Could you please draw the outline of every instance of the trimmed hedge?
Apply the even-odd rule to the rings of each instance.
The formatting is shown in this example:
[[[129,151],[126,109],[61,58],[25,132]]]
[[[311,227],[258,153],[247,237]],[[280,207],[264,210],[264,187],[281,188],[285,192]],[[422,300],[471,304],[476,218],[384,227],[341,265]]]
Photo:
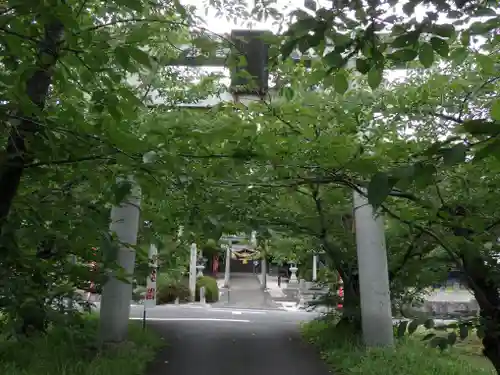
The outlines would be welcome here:
[[[180,302],[185,302],[189,301],[190,295],[188,285],[183,282],[173,282],[168,284],[159,285],[157,292],[157,304],[162,304],[173,303],[178,297]]]
[[[200,297],[199,293],[200,287],[205,286],[205,292],[206,302],[212,303],[219,301],[219,290],[216,279],[212,277],[208,276],[202,276],[197,279],[196,288],[196,300],[199,301]]]

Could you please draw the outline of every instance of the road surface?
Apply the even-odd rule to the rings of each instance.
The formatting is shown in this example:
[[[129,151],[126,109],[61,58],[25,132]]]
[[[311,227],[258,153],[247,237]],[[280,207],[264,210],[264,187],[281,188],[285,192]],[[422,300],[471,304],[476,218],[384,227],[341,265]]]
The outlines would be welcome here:
[[[252,274],[238,273],[233,273],[231,276],[229,289],[222,288],[219,301],[213,304],[214,307],[250,308],[273,309],[277,309],[281,306],[274,302],[269,292],[260,290],[260,283],[256,275]]]
[[[151,366],[147,375],[181,374],[186,375],[276,375],[280,374],[293,375],[329,375],[329,371],[314,349],[301,340],[299,328],[301,322],[314,318],[315,314],[300,312],[291,312],[276,310],[253,310],[226,308],[195,307],[179,305],[158,306],[148,311],[148,327],[158,332],[166,340],[167,346]],[[133,306],[130,319],[141,319],[142,308]]]

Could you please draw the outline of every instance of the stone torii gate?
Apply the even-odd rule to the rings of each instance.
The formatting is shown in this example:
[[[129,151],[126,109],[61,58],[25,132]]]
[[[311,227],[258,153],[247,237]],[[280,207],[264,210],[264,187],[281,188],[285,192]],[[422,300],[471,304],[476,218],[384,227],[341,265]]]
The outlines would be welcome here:
[[[388,269],[383,218],[381,212],[376,212],[368,202],[367,198],[361,193],[364,189],[360,187],[357,191],[353,191],[353,208],[355,220],[355,227],[361,300],[361,311],[364,341],[368,346],[393,345],[393,326],[388,275]],[[231,67],[231,82],[230,89],[233,101],[240,101],[244,96],[246,100],[250,97],[261,99],[269,92],[269,73],[268,69],[269,47],[265,39],[269,32],[260,30],[233,30],[230,35],[231,48],[225,47],[219,55],[208,59],[192,54],[192,50],[186,49],[186,55],[174,61],[169,65],[200,66],[227,66],[228,57],[235,53],[237,57],[244,57],[243,61]],[[319,57],[311,56],[301,56],[296,53],[291,57],[297,62],[303,62],[307,64]],[[297,272],[297,268],[293,267],[292,273]],[[347,63],[353,64],[354,60]]]

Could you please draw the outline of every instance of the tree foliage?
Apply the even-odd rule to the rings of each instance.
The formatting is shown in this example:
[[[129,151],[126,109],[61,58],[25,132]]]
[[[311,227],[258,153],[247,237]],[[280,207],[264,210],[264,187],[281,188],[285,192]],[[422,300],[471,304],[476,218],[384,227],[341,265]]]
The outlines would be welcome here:
[[[192,12],[177,2],[116,1],[108,2],[87,1],[79,3],[10,1],[2,6],[0,31],[2,99],[2,156],[0,160],[0,310],[18,332],[45,329],[50,321],[60,319],[76,289],[85,289],[89,279],[102,284],[109,269],[118,269],[115,258],[118,241],[108,230],[110,208],[126,199],[132,186],[119,179],[132,174],[142,189],[141,225],[137,247],[138,263],[145,263],[148,244],[158,243],[165,272],[182,269],[187,261],[187,244],[195,240],[201,248],[216,250],[222,235],[257,230],[262,251],[287,261],[310,258],[312,251],[323,251],[326,264],[344,279],[345,305],[359,312],[359,289],[351,195],[366,190],[370,203],[385,214],[392,299],[408,302],[407,288],[422,289],[442,277],[450,265],[461,269],[480,306],[486,356],[500,369],[498,329],[498,216],[495,211],[498,168],[499,76],[499,37],[494,31],[499,21],[494,2],[408,1],[335,2],[334,7],[277,13],[272,2],[258,2],[250,12],[242,2],[211,1],[212,7],[235,18],[270,17],[289,28],[272,43],[270,69],[281,82],[276,94],[254,104],[222,103],[210,109],[188,109],[178,104],[195,102],[222,89],[219,75],[187,73],[168,64],[180,56],[176,44],[191,43],[209,55],[217,45],[206,41],[208,32]],[[298,64],[287,58],[298,49],[304,55]],[[395,71],[405,68],[405,78],[394,78]],[[98,263],[98,272],[88,269],[90,260]],[[148,267],[138,266],[138,278]]]

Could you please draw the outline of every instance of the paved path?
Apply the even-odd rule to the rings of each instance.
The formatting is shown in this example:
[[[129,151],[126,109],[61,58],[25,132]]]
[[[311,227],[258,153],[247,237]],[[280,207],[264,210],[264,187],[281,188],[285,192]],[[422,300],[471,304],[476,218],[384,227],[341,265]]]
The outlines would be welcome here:
[[[219,302],[212,304],[213,307],[253,308],[262,309],[275,309],[279,307],[273,300],[269,293],[261,290],[259,282],[255,274],[236,273],[232,273],[231,276],[229,289],[222,289]]]
[[[281,298],[286,297],[285,293],[283,291],[287,284],[283,282],[280,286],[278,283],[278,278],[277,276],[267,275],[266,279],[267,289],[272,298]],[[257,277],[260,283],[261,281],[262,283],[262,275],[258,273]]]
[[[299,330],[300,321],[311,319],[312,314],[287,312],[276,310],[243,310],[208,308],[192,308],[185,306],[171,306],[152,309],[149,314],[154,315],[148,322],[148,326],[160,333],[168,345],[149,369],[148,375],[180,374],[185,375],[268,375],[284,374],[291,375],[326,375],[330,373],[315,351],[301,340]]]

